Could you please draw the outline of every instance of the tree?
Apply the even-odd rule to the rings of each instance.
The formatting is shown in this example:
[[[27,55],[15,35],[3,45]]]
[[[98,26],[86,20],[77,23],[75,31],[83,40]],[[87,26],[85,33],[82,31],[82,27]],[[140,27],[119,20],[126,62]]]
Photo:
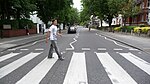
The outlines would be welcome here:
[[[80,13],[80,23],[82,23],[84,25],[88,23],[88,20],[90,20],[91,11],[92,5],[90,5],[90,1],[88,0],[81,0],[83,8],[81,12]]]
[[[67,16],[69,12],[68,11],[71,6],[72,3],[73,5],[73,1],[71,0],[37,0],[37,4],[38,10],[37,9],[38,15],[43,22],[47,24],[48,22],[49,21],[54,18],[60,19],[59,20],[60,22],[64,22],[67,18]]]
[[[138,14],[140,10],[139,6],[137,6],[135,1],[133,0],[128,0],[124,1],[124,2],[121,8],[122,8],[121,12],[120,12],[122,15],[124,19],[124,22],[123,20],[125,27],[126,25],[126,20],[128,17],[132,17]]]
[[[10,19],[10,17],[17,18],[18,19],[22,18],[26,18],[29,17],[30,13],[36,10],[35,0],[0,0],[0,11],[1,9],[0,13],[2,17],[2,19]]]

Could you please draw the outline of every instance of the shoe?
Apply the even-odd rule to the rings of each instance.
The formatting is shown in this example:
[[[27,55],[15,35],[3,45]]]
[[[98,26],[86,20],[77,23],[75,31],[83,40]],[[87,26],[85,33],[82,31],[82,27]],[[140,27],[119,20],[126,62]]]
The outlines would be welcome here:
[[[55,57],[53,57],[48,57],[48,59],[51,59]]]
[[[58,59],[62,61],[66,58],[61,57],[61,58]]]

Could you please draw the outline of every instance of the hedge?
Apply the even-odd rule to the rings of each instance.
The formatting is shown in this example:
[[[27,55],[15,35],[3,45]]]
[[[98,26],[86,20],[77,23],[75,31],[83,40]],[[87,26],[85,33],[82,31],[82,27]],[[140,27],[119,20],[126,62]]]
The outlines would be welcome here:
[[[33,28],[34,24],[31,20],[26,19],[22,19],[20,20],[0,20],[0,28],[2,29],[4,24],[7,25],[11,25],[11,27],[13,30],[16,29],[24,29],[26,25],[27,27],[27,24],[30,29]]]
[[[132,30],[137,26],[124,26],[122,27],[115,27],[114,30],[119,32],[120,31],[122,30],[122,32],[126,32],[127,29],[127,32],[131,32],[131,30]]]

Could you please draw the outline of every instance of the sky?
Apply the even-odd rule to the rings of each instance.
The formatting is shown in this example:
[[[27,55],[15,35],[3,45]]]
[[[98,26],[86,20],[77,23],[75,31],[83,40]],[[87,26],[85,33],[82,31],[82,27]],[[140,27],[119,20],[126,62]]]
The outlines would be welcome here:
[[[81,6],[82,8],[81,4],[81,0],[73,0],[74,5],[72,6],[76,8],[80,11],[81,11]]]

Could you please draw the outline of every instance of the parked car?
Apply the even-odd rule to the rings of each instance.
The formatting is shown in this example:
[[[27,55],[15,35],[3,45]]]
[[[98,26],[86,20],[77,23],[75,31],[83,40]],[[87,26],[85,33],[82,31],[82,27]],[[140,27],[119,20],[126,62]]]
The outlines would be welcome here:
[[[68,27],[68,34],[72,33],[76,33],[77,28],[74,26],[70,26],[72,27]]]

